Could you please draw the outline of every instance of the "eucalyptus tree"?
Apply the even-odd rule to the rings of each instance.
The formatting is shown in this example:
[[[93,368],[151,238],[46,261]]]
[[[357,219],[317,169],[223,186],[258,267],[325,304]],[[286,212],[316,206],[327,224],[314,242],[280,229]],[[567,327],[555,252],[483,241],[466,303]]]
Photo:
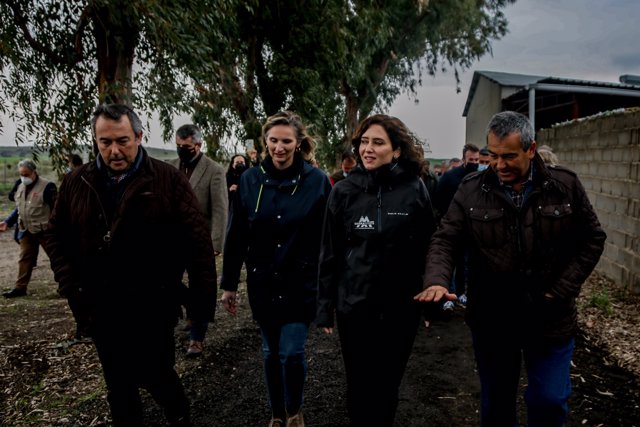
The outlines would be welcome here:
[[[474,61],[491,50],[491,42],[506,34],[507,22],[502,10],[511,0],[396,0],[392,2],[355,0],[277,1],[255,0],[237,3],[234,22],[225,28],[230,32],[221,37],[217,33],[210,43],[214,44],[222,40],[227,43],[222,56],[217,58],[216,71],[208,76],[197,76],[201,90],[195,107],[202,122],[211,124],[230,109],[240,125],[238,136],[257,140],[260,121],[279,110],[287,108],[299,112],[323,140],[321,150],[326,162],[331,163],[337,154],[348,146],[349,138],[358,122],[373,111],[385,111],[402,92],[414,95],[424,76],[451,69],[457,79],[460,71],[470,67]]]
[[[19,135],[35,135],[38,145],[49,149],[53,156],[61,159],[80,141],[89,141],[86,123],[96,102],[111,101],[129,102],[147,114],[156,113],[163,125],[165,140],[169,137],[175,113],[186,113],[210,135],[209,144],[215,149],[221,137],[257,140],[263,118],[281,109],[295,109],[322,139],[321,151],[327,163],[346,146],[357,122],[373,111],[383,111],[404,91],[414,96],[424,74],[431,74],[451,68],[456,75],[490,50],[491,42],[505,35],[507,23],[501,9],[514,0],[309,0],[0,0],[0,107],[19,123]]]
[[[218,2],[213,10],[202,14],[206,2],[183,0],[0,0],[0,94],[3,112],[18,123],[17,143],[24,143],[27,136],[35,138],[35,147],[49,150],[54,160],[61,164],[68,153],[74,150],[77,144],[91,144],[87,126],[92,109],[100,102],[121,102],[133,105],[148,113],[158,111],[166,126],[167,118],[177,112],[190,110],[188,81],[181,71],[188,60],[188,66],[203,73],[210,69],[208,61],[202,61],[198,58],[216,56],[200,36],[215,24],[214,19],[224,14],[224,1]],[[174,92],[161,90],[163,85],[186,88],[179,96]]]

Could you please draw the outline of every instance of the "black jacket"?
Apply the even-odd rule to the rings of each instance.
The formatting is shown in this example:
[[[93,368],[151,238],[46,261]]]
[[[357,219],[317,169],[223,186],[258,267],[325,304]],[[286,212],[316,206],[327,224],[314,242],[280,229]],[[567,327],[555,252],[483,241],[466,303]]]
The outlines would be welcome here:
[[[534,160],[533,187],[523,206],[519,210],[501,186],[495,173],[491,169],[467,176],[460,186],[438,230],[434,235],[429,251],[425,286],[450,284],[455,253],[465,248],[468,250],[468,279],[466,319],[469,326],[504,334],[508,330],[526,338],[565,339],[574,333],[576,318],[576,299],[583,283],[595,267],[603,250],[606,236],[579,180],[572,171],[561,167],[546,167],[537,154]]]
[[[242,263],[246,263],[249,300],[254,318],[260,322],[311,322],[315,315],[317,284],[317,270],[322,220],[331,185],[326,175],[321,171],[304,162],[297,154],[294,164],[285,171],[276,170],[268,156],[259,167],[250,168],[242,174],[230,218],[225,245],[221,288],[230,291],[237,290]]]
[[[414,304],[412,297],[421,291],[427,249],[430,237],[435,227],[430,200],[423,182],[416,176],[411,176],[399,167],[384,166],[375,172],[367,172],[358,165],[346,179],[336,184],[330,198],[324,223],[319,276],[319,300],[317,322],[318,326],[332,327],[334,320],[334,310],[344,314],[372,313],[381,315],[405,311]]]

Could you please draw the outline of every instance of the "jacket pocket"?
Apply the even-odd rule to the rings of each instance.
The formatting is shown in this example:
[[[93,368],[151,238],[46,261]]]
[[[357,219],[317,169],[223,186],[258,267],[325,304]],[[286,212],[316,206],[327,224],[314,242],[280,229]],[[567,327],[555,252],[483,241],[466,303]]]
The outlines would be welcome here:
[[[550,242],[557,241],[558,237],[565,236],[572,231],[572,215],[573,211],[571,206],[568,202],[562,204],[553,204],[541,206],[537,208],[540,220],[540,228],[539,232],[542,237],[544,242]]]
[[[471,232],[480,246],[487,248],[502,248],[507,244],[508,236],[507,226],[505,222],[505,216],[504,209],[469,208],[469,215]]]

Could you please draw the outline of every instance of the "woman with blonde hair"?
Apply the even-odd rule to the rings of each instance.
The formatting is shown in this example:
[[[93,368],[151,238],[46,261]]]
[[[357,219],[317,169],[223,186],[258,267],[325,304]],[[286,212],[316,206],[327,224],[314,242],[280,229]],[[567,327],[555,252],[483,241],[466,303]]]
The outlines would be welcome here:
[[[301,409],[306,371],[305,345],[310,322],[315,318],[317,286],[317,273],[322,219],[331,187],[328,177],[321,171],[307,163],[313,156],[315,144],[298,115],[287,110],[269,117],[262,128],[262,140],[267,149],[267,156],[259,165],[244,172],[240,178],[227,232],[221,286],[223,290],[222,305],[232,314],[236,314],[236,295],[242,264],[246,265],[248,294],[253,316],[260,326],[265,376],[272,414],[269,427],[293,427],[304,426]]]

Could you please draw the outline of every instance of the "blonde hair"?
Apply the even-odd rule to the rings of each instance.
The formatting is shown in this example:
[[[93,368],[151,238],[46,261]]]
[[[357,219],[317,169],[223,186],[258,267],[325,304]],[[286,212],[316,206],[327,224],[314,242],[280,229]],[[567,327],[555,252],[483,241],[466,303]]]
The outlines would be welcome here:
[[[311,161],[314,157],[316,143],[313,137],[309,135],[307,129],[299,115],[296,114],[290,111],[281,111],[269,117],[266,121],[262,128],[261,140],[265,147],[267,146],[267,142],[266,138],[269,130],[278,125],[286,125],[292,127],[296,136],[296,139],[299,144],[299,150],[306,161]]]

